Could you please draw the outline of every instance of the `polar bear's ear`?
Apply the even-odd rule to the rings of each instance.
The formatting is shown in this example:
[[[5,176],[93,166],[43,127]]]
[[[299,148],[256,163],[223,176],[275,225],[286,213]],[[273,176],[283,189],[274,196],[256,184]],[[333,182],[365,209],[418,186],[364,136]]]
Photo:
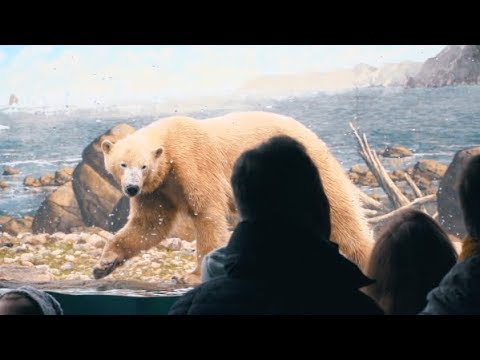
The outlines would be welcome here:
[[[163,147],[161,147],[157,148],[153,153],[154,153],[154,158],[156,158],[156,159],[160,157],[163,152]]]
[[[112,148],[114,143],[111,142],[107,140],[106,140],[102,142],[101,147],[104,154],[109,154]]]

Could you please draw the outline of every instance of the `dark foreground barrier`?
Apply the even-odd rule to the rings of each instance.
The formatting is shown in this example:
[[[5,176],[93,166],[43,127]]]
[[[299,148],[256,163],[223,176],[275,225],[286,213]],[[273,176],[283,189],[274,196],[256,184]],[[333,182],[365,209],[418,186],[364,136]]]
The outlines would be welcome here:
[[[47,292],[55,297],[60,303],[63,309],[65,315],[166,315],[172,305],[178,298],[178,296],[150,296],[146,297],[140,296],[131,296],[103,294],[69,294],[59,293],[52,291]]]
[[[29,283],[14,281],[0,280],[0,294],[23,285],[30,285],[47,292],[56,298],[61,305],[65,315],[166,315],[173,304],[182,294],[189,290],[185,285],[170,283],[149,283],[138,281],[119,281],[102,279],[82,281],[78,280],[45,282],[39,283]]]

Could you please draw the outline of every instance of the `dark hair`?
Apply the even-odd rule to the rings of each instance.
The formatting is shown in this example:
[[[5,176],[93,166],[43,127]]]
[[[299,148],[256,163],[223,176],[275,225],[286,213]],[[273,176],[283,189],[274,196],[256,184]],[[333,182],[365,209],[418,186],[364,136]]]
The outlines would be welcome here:
[[[375,299],[387,314],[397,315],[404,314],[416,314],[424,308],[428,292],[438,285],[441,280],[456,262],[456,252],[445,232],[436,221],[426,214],[417,210],[407,209],[394,218],[380,233],[372,252],[369,264],[368,276],[377,282],[366,288],[366,292]]]
[[[460,201],[462,208],[464,221],[468,234],[478,241],[480,240],[480,155],[476,155],[470,159],[460,179],[459,193],[460,197]]]
[[[4,303],[4,306],[8,308],[8,315],[44,315],[42,310],[38,303],[25,294],[17,293],[11,292],[13,293],[7,293],[0,297],[0,301]]]
[[[286,221],[285,225],[307,223],[307,226],[314,224],[316,228],[321,229],[322,234],[329,239],[330,235],[330,206],[323,187],[318,170],[301,143],[287,136],[276,136],[257,147],[243,153],[236,162],[232,174],[231,181],[237,207],[242,218],[257,221],[274,221],[279,222]]]

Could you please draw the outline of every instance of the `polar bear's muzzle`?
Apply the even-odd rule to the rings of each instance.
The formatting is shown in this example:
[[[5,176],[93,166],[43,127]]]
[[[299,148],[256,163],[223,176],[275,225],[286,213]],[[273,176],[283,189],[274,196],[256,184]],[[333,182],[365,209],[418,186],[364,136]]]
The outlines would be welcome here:
[[[132,197],[138,194],[140,190],[140,187],[135,185],[127,185],[125,188],[125,192],[128,196]]]
[[[122,182],[122,186],[124,194],[130,197],[133,197],[137,195],[141,192],[143,181],[143,175],[141,169],[130,169],[126,168],[124,172]]]

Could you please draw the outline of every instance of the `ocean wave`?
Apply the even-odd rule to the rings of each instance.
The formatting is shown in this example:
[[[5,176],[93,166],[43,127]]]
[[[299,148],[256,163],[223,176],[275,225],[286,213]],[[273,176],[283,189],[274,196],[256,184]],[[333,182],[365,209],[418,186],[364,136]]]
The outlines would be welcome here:
[[[443,156],[452,156],[457,152],[452,150],[453,151],[434,151],[428,152],[414,153],[414,157],[419,158],[426,159],[434,157]]]
[[[0,130],[8,130],[11,128],[9,126],[3,125],[0,124]]]
[[[53,165],[59,163],[77,163],[81,161],[83,159],[80,157],[76,158],[59,159],[55,160],[38,159],[34,160],[22,160],[7,162],[2,163],[1,165],[8,166],[16,166],[26,164],[33,164],[45,166],[46,165]]]

